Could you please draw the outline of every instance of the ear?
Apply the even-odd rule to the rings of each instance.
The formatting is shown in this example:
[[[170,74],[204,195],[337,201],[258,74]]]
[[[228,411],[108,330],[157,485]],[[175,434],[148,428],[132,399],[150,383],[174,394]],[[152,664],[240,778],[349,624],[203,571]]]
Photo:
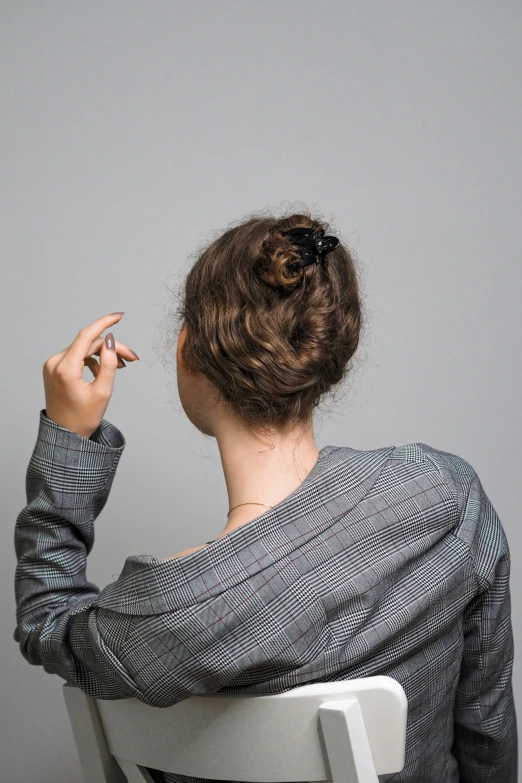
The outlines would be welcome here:
[[[179,335],[177,347],[176,360],[178,364],[181,371],[186,372],[186,368],[184,364],[181,352],[186,339],[187,333],[187,328],[185,323],[181,330]]]

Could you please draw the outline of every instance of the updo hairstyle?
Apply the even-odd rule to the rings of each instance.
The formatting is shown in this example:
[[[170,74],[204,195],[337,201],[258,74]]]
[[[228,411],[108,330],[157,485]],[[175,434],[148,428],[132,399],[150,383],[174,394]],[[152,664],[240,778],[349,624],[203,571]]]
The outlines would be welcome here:
[[[301,214],[290,214],[282,217],[255,215],[226,230],[200,253],[186,277],[178,311],[181,323],[188,328],[182,352],[184,363],[190,371],[203,373],[217,389],[219,397],[249,430],[262,433],[275,430],[283,434],[296,425],[310,422],[314,410],[324,396],[344,378],[358,346],[361,326],[361,305],[354,259],[342,242],[328,254],[326,268],[320,261],[297,270],[294,264],[300,260],[298,248],[281,232],[298,227],[329,230],[329,223],[311,216],[304,209]]]

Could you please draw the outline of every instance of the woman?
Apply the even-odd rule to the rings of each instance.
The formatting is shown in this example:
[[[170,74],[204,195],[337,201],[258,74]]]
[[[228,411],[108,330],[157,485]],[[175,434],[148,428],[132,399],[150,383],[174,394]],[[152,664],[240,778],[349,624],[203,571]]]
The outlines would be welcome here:
[[[353,258],[324,222],[305,213],[282,217],[254,216],[226,231],[203,251],[188,275],[184,290],[177,354],[178,386],[183,408],[198,430],[218,440],[229,500],[227,523],[215,540],[161,559],[149,555],[129,556],[118,579],[101,591],[85,577],[86,556],[93,546],[94,522],[105,506],[126,441],[120,431],[104,419],[120,358],[138,358],[127,346],[99,333],[118,322],[123,313],[112,313],[83,328],[70,346],[44,363],[46,403],[26,478],[27,505],[18,517],[15,530],[17,623],[15,637],[25,658],[103,700],[133,697],[162,708],[199,693],[279,693],[306,683],[386,674],[400,682],[409,700],[405,769],[380,780],[450,783],[457,781],[515,783],[517,762],[516,718],[512,690],[513,639],[510,615],[509,550],[503,527],[473,467],[461,457],[418,442],[364,451],[332,444],[317,450],[311,417],[319,401],[344,378],[359,341],[362,308]],[[169,781],[187,778],[154,772],[155,780]],[[82,381],[84,363],[93,371],[93,383]]]

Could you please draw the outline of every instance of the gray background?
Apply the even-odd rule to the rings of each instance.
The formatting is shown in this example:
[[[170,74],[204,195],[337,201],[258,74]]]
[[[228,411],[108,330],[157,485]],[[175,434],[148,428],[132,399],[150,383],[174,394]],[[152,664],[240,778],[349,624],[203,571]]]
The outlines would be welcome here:
[[[190,254],[219,230],[251,211],[301,201],[324,213],[359,257],[368,323],[355,372],[341,404],[317,418],[317,443],[369,448],[419,441],[459,454],[475,467],[504,525],[511,546],[517,704],[521,704],[520,647],[521,534],[520,523],[521,414],[520,215],[521,194],[521,4],[514,2],[312,2],[308,1],[1,2],[1,227],[3,368],[1,398],[2,435],[1,660],[2,779],[14,783],[80,783],[80,772],[61,694],[62,680],[26,663],[11,636],[15,627],[13,527],[25,501],[24,480],[44,403],[42,368],[44,361],[70,343],[81,328],[111,310],[127,311],[114,333],[142,357],[119,373],[106,416],[128,439],[108,503],[97,522],[95,547],[89,559],[89,577],[102,587],[118,575],[128,554],[166,556],[218,536],[226,523],[227,497],[216,442],[195,431],[180,407],[175,384],[175,346],[167,343],[173,295],[190,265]]]

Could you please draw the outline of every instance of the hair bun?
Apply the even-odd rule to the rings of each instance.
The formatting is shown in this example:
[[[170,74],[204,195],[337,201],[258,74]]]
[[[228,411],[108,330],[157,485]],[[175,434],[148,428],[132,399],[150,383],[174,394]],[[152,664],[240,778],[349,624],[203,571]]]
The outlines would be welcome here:
[[[303,268],[319,261],[326,270],[326,255],[339,245],[339,240],[335,237],[325,236],[325,227],[316,221],[312,221],[305,225],[300,224],[292,226],[293,218],[287,218],[278,225],[274,226],[263,244],[261,254],[261,262],[258,269],[258,273],[265,282],[272,286],[292,290],[300,286],[303,279]],[[291,216],[296,220],[302,220],[304,216]]]
[[[345,377],[359,342],[361,309],[355,262],[344,243],[326,235],[327,221],[303,211],[281,217],[264,212],[254,214],[229,227],[200,251],[187,277],[178,313],[188,329],[181,350],[181,357],[188,371],[203,374],[218,392],[218,399],[250,429],[260,432],[280,431],[310,421],[313,411],[326,394]],[[313,237],[314,259],[328,261],[328,271],[323,263],[302,264],[303,258],[299,237]]]

